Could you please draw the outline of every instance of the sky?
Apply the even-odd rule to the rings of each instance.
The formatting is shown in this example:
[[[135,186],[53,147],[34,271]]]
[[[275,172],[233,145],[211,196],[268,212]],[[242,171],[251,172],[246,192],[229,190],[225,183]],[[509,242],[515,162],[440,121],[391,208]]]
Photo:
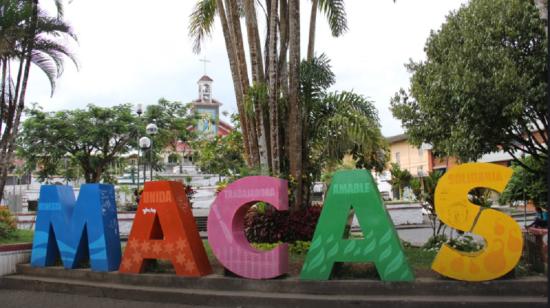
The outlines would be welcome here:
[[[171,100],[189,102],[198,97],[197,81],[204,74],[203,57],[210,61],[206,66],[206,72],[214,81],[212,88],[213,97],[223,103],[221,110],[230,113],[237,112],[231,76],[221,26],[218,19],[211,37],[204,42],[202,54],[193,54],[192,42],[187,33],[190,13],[196,0],[96,0],[92,1],[74,0],[65,7],[65,19],[73,28],[78,37],[78,43],[72,43],[72,49],[78,58],[79,70],[67,60],[63,74],[58,80],[54,95],[50,97],[50,85],[44,74],[35,68],[31,72],[26,103],[37,103],[47,111],[82,108],[91,103],[101,106],[112,106],[125,103],[152,105],[161,97]],[[346,0],[349,31],[339,38],[332,37],[323,14],[318,17],[315,49],[317,54],[324,53],[330,58],[336,82],[331,91],[352,90],[372,100],[378,110],[383,136],[390,136],[402,133],[400,121],[393,118],[389,109],[390,99],[400,88],[408,89],[410,75],[403,66],[411,59],[416,61],[425,59],[424,46],[431,30],[438,30],[450,11],[457,9],[468,0],[399,0],[395,3],[391,0]],[[301,0],[302,58],[306,54],[309,17],[311,4],[309,0]]]

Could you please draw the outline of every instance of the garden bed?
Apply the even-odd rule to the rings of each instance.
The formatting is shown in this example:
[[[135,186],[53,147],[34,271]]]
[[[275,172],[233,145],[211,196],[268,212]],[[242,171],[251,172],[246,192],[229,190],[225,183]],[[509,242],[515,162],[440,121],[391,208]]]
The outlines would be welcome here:
[[[17,230],[14,234],[7,238],[0,239],[0,276],[15,273],[17,264],[29,262],[31,253],[33,232],[26,230]]]

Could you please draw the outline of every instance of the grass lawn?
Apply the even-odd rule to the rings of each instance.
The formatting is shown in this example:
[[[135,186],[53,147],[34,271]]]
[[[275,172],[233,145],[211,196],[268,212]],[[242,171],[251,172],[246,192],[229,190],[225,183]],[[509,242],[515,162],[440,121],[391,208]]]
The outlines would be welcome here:
[[[18,229],[13,235],[7,238],[0,238],[0,244],[7,244],[26,243],[31,243],[33,239],[33,234],[35,233],[31,230],[22,230]]]

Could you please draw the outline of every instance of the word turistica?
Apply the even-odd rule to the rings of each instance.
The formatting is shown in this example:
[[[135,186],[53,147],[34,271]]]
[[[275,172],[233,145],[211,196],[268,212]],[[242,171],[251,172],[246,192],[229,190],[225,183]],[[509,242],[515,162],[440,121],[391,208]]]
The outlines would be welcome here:
[[[173,181],[146,182],[125,250],[122,255],[113,185],[89,184],[81,186],[77,201],[70,186],[45,185],[41,187],[31,260],[31,265],[35,267],[52,266],[60,256],[64,268],[73,269],[89,258],[92,271],[118,271],[122,273],[142,273],[148,260],[160,259],[169,260],[175,268],[176,275],[198,277],[212,274],[212,269],[199,234],[183,185]],[[329,280],[335,262],[373,262],[383,281],[413,281],[414,277],[394,226],[386,210],[371,174],[365,170],[340,171],[334,175],[300,276],[304,280]],[[458,230],[471,232],[484,238],[486,244],[482,250],[474,253],[465,253],[444,245],[433,262],[432,270],[453,279],[468,281],[486,281],[502,277],[516,266],[521,256],[523,241],[519,225],[508,215],[492,209],[484,209],[468,201],[468,192],[475,188],[488,188],[502,193],[512,174],[511,168],[485,163],[471,163],[458,166],[448,171],[439,181],[435,194],[435,211],[441,221]],[[279,211],[288,211],[288,184],[285,180],[264,176],[252,176],[237,180],[220,192],[211,207],[208,219],[208,240],[214,254],[224,267],[237,275],[251,279],[266,279],[278,277],[288,272],[288,244],[282,244],[269,251],[259,251],[253,248],[245,237],[244,218],[248,209],[257,202],[267,202]],[[364,235],[363,239],[343,238],[350,210],[354,211]]]

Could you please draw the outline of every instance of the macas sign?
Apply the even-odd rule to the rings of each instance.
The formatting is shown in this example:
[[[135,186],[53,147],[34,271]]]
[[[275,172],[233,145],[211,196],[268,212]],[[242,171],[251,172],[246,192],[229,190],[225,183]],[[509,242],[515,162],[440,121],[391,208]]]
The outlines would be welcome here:
[[[37,267],[52,266],[59,255],[65,268],[75,269],[81,261],[89,259],[92,271],[118,271],[122,273],[141,273],[146,260],[155,259],[171,260],[177,275],[194,277],[208,275],[212,270],[199,234],[182,184],[177,182],[159,181],[146,183],[126,248],[122,256],[113,186],[100,184],[84,184],[76,201],[71,187],[44,185],[41,189],[30,265]],[[394,227],[385,209],[376,186],[369,172],[365,170],[339,171],[333,178],[300,278],[306,280],[328,280],[335,262],[373,262],[383,281],[413,281],[414,277]],[[484,281],[499,278],[515,267],[522,253],[523,241],[519,225],[508,215],[492,209],[483,209],[469,202],[467,195],[472,188],[484,187],[502,193],[512,174],[511,168],[485,163],[471,163],[458,166],[447,172],[440,180],[435,193],[436,212],[440,220],[455,229],[471,232],[484,238],[486,248],[474,253],[465,253],[444,245],[433,262],[432,269],[445,276],[459,280],[472,281]],[[219,193],[211,208],[208,220],[208,240],[214,254],[223,266],[237,275],[252,279],[267,279],[280,276],[288,272],[288,245],[283,243],[270,251],[259,251],[250,246],[244,234],[244,217],[249,207],[260,200],[270,204],[280,211],[288,210],[288,188],[285,180],[264,176],[252,176],[235,181]],[[342,239],[351,207],[354,209],[365,239]]]

